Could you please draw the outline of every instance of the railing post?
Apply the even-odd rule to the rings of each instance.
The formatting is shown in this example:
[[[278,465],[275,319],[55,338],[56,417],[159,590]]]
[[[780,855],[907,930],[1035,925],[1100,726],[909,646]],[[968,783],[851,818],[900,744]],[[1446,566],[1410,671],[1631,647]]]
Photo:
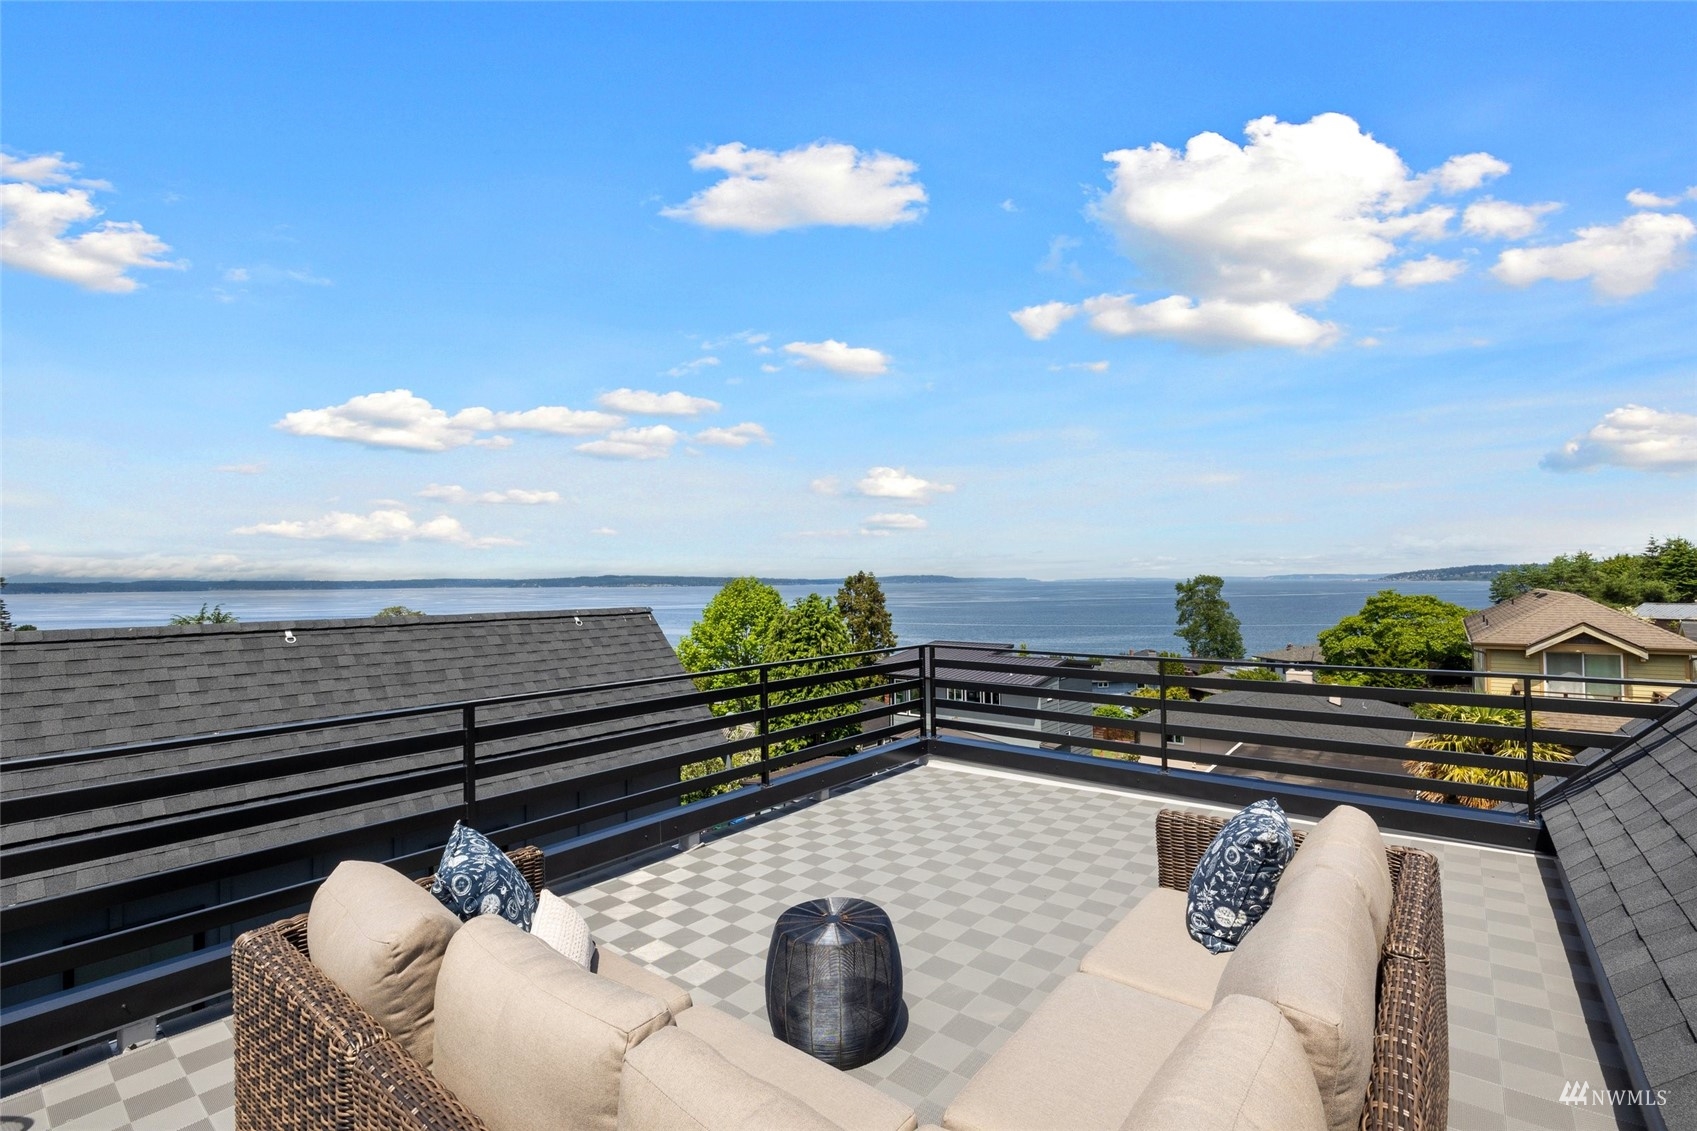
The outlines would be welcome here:
[[[759,670],[759,732],[761,737],[760,756],[762,787],[771,785],[769,731],[769,712],[768,667],[762,666]]]
[[[1533,748],[1532,679],[1530,675],[1523,680],[1523,729],[1526,788],[1527,820],[1535,820],[1537,805],[1535,791],[1534,757]]]
[[[935,653],[933,645],[928,644],[921,647],[921,738],[928,743],[936,738],[935,689]]]
[[[1168,761],[1167,702],[1168,680],[1163,660],[1157,658],[1159,718],[1159,728],[1161,772],[1168,772]]]
[[[475,827],[477,807],[476,790],[476,733],[475,706],[468,704],[462,708],[462,720],[463,822],[469,827]]]

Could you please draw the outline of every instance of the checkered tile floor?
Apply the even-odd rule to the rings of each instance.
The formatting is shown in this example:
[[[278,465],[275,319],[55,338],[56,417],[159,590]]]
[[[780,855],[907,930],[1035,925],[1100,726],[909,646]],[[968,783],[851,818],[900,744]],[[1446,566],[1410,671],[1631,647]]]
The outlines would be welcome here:
[[[1098,789],[1025,779],[940,762],[855,790],[568,895],[584,912],[597,938],[691,988],[695,996],[764,1030],[764,954],[775,916],[792,903],[831,894],[868,897],[891,914],[903,956],[909,1025],[897,1048],[854,1074],[916,1108],[922,1122],[937,1120],[950,1099],[1118,917],[1155,884],[1154,817],[1161,800]],[[1585,1131],[1637,1126],[1635,1112],[1566,1107],[1558,1101],[1564,1081],[1584,1080],[1596,1088],[1625,1088],[1597,996],[1548,861],[1528,854],[1423,842],[1441,857],[1446,916],[1452,1053],[1451,1123],[1461,1131]],[[0,1101],[0,1131],[182,1131],[232,1127],[228,1021],[204,1027]]]

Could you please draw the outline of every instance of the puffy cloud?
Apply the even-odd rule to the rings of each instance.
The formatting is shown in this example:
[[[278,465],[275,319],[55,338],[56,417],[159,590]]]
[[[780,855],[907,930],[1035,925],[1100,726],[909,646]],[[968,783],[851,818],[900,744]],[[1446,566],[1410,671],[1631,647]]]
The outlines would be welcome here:
[[[1606,413],[1600,422],[1583,435],[1567,442],[1561,449],[1544,457],[1542,467],[1557,471],[1580,470],[1603,466],[1613,466],[1670,473],[1697,471],[1697,415],[1658,410],[1634,404],[1629,404]]]
[[[1561,205],[1555,202],[1523,204],[1486,198],[1469,205],[1463,213],[1462,228],[1466,233],[1484,238],[1503,239],[1522,239],[1538,231],[1541,216],[1560,209]]]
[[[811,481],[809,487],[815,493],[830,496],[840,495],[841,491],[840,481],[834,476],[824,476]]]
[[[860,494],[869,497],[898,499],[921,504],[930,503],[934,494],[949,493],[955,491],[955,486],[930,481],[909,474],[905,469],[880,466],[869,469],[866,475],[855,485]]]
[[[796,364],[819,367],[841,375],[853,377],[869,377],[886,373],[890,360],[889,356],[871,347],[852,347],[841,341],[829,339],[819,343],[791,342],[783,347],[786,352],[796,356]]]
[[[1428,255],[1422,259],[1407,261],[1397,267],[1392,276],[1396,285],[1404,287],[1419,286],[1452,281],[1468,269],[1465,261],[1454,259],[1444,259],[1434,255]]]
[[[691,416],[718,411],[722,407],[719,402],[704,398],[691,396],[679,391],[661,393],[623,388],[598,396],[597,403],[603,407],[618,412],[639,415]]]
[[[556,504],[562,502],[562,497],[557,491],[514,488],[503,491],[472,492],[458,485],[431,484],[418,492],[419,496],[457,504],[520,505],[533,505]]]
[[[589,455],[610,459],[644,460],[665,458],[682,434],[665,424],[612,431],[603,439],[577,445],[575,450]]]
[[[1307,317],[1288,304],[1277,302],[1242,303],[1224,300],[1207,300],[1199,303],[1178,294],[1139,306],[1130,295],[1102,295],[1085,301],[1081,308],[1090,315],[1090,327],[1110,336],[1121,337],[1143,335],[1168,338],[1203,346],[1236,345],[1260,345],[1298,348],[1329,345],[1340,334],[1337,325]]]
[[[479,538],[472,535],[454,518],[444,514],[421,522],[415,521],[404,509],[384,508],[363,516],[347,512],[335,512],[310,520],[285,520],[239,527],[233,533],[248,535],[265,535],[304,540],[330,540],[371,543],[425,541],[443,542],[475,548],[516,544],[513,540],[504,538]]]
[[[1477,188],[1487,180],[1507,174],[1510,170],[1510,165],[1487,153],[1480,152],[1450,157],[1437,169],[1427,175],[1443,193],[1453,194],[1467,191]]]
[[[525,430],[561,435],[589,435],[624,423],[622,417],[594,411],[574,410],[561,406],[544,406],[519,412],[498,412],[482,407],[469,407],[451,415],[405,388],[356,396],[340,405],[290,412],[273,427],[297,435],[322,437],[380,447],[435,452],[471,445],[503,448],[512,442],[504,436],[479,436],[497,429]]]
[[[1631,190],[1626,197],[1627,202],[1636,208],[1657,209],[1664,209],[1676,207],[1684,201],[1697,200],[1697,185],[1676,196],[1663,196],[1640,189]]]
[[[0,262],[33,273],[73,283],[93,291],[126,294],[140,285],[126,273],[135,268],[180,268],[185,265],[161,258],[171,247],[136,222],[109,221],[93,222],[103,211],[93,203],[92,193],[112,187],[104,181],[78,179],[74,174],[78,166],[54,153],[27,157],[0,156],[0,246]],[[76,234],[68,234],[74,226],[86,229]]]
[[[662,209],[662,215],[707,227],[761,233],[819,225],[882,229],[921,218],[927,198],[923,185],[911,179],[918,168],[913,162],[881,152],[864,153],[848,144],[819,142],[780,153],[729,143],[696,155],[690,163],[695,170],[724,172],[725,178],[679,205]]]
[[[864,535],[885,536],[898,531],[916,531],[928,528],[928,522],[920,516],[908,513],[880,513],[871,515],[863,520],[860,533]]]
[[[745,422],[733,426],[711,428],[695,434],[694,440],[702,444],[738,448],[744,447],[751,443],[756,442],[770,445],[772,441],[769,435],[761,425],[751,422]]]
[[[1545,247],[1507,249],[1502,252],[1491,274],[1508,285],[1523,286],[1545,279],[1569,281],[1589,278],[1596,295],[1621,298],[1649,291],[1660,275],[1675,268],[1684,260],[1684,246],[1697,232],[1697,225],[1681,214],[1638,212],[1613,225],[1599,225],[1578,229],[1571,242]]]
[[[686,376],[698,369],[705,367],[717,366],[721,363],[719,358],[715,356],[705,356],[680,364],[667,371],[665,375],[671,377],[681,377]]]
[[[1054,301],[1024,308],[1009,314],[1029,339],[1040,341],[1045,340],[1054,334],[1063,323],[1078,314],[1078,306],[1064,302]]]

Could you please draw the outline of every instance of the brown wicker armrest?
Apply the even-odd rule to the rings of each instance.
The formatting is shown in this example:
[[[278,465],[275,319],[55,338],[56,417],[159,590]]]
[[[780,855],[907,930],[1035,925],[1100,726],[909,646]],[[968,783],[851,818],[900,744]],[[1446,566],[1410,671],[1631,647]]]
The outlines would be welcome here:
[[[1186,891],[1200,859],[1226,822],[1224,817],[1168,809],[1158,812],[1156,831],[1159,887]],[[1299,847],[1304,837],[1302,832],[1293,830],[1293,843]]]
[[[391,1038],[359,1050],[355,1057],[353,1116],[350,1131],[488,1131],[487,1126],[448,1091],[429,1072]]]

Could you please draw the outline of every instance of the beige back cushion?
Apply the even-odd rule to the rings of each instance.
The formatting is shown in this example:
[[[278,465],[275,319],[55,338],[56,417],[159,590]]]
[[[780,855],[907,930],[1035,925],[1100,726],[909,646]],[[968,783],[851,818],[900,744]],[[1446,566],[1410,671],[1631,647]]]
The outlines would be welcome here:
[[[629,1053],[620,1081],[618,1131],[840,1131],[837,1125],[792,1096],[736,1067],[695,1035],[673,1027],[657,1033]]]
[[[1164,1062],[1122,1126],[1122,1131],[1196,1131],[1199,1127],[1218,1131],[1320,1131],[1326,1127],[1324,1108],[1300,1038],[1276,1006],[1256,998],[1237,995],[1224,998],[1203,1017]]]
[[[428,1068],[433,1062],[433,1019],[438,971],[450,941],[462,924],[457,916],[407,877],[384,865],[363,861],[345,861],[321,884],[311,904],[307,927],[309,953],[314,964],[378,1021],[396,1041]]]
[[[1357,1125],[1364,1101],[1374,1047],[1375,1001],[1380,949],[1371,917],[1352,876],[1327,868],[1312,868],[1301,874],[1282,878],[1269,911],[1244,940],[1221,976],[1215,1002],[1239,993],[1276,1004],[1299,1036],[1307,1054],[1332,1131],[1349,1131]]]
[[[1374,820],[1359,808],[1339,805],[1309,832],[1284,873],[1281,884],[1315,867],[1328,867],[1349,875],[1355,882],[1371,914],[1379,944],[1383,945],[1391,913],[1392,885],[1384,843]]]
[[[494,1131],[612,1131],[616,1127],[620,1073],[629,1050],[672,1021],[664,1003],[592,973],[497,915],[472,918],[455,936],[444,958],[437,987],[435,1076]]]

